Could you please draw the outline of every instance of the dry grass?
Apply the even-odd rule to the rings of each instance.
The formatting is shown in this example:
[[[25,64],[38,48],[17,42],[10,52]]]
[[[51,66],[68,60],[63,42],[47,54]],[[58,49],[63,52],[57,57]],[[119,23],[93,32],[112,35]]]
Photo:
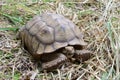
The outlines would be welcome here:
[[[28,79],[29,80],[29,78],[37,80],[72,80],[70,79],[77,80],[120,80],[120,34],[120,1],[118,0],[104,0],[106,1],[100,0],[79,0],[68,2],[57,0],[59,1],[51,0],[44,0],[41,2],[37,2],[37,0],[19,0],[21,2],[19,3],[18,4],[18,0],[4,0],[5,1],[0,1],[0,80],[20,80],[18,79],[24,80],[24,78]],[[58,69],[57,71],[48,73],[44,72],[43,73],[39,71],[38,70],[28,54],[22,51],[20,47],[20,41],[16,40],[16,31],[18,27],[23,25],[35,15],[40,13],[42,12],[55,12],[61,14],[70,19],[82,30],[85,36],[84,38],[86,42],[88,42],[87,50],[88,49],[92,51],[93,51],[93,56],[87,61],[81,64],[72,64],[68,67],[60,70]]]

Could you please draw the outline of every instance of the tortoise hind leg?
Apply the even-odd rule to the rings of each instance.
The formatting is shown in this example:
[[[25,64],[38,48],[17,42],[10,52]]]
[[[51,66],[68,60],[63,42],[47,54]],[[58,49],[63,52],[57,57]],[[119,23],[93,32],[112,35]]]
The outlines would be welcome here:
[[[54,53],[56,54],[52,53],[51,54],[47,54],[46,56],[46,54],[41,57],[42,58],[44,59],[41,59],[42,65],[42,69],[44,70],[51,71],[60,67],[67,59],[67,58],[64,54],[60,53]]]

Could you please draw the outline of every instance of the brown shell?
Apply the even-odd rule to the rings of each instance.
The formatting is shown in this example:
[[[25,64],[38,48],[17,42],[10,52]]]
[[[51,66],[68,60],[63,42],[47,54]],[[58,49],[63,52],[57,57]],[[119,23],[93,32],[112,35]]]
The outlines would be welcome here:
[[[86,45],[86,44],[83,39],[83,36],[79,30],[79,28],[72,23],[74,22],[72,22],[63,16],[59,14],[51,13],[43,13],[43,14],[35,16],[35,17],[28,22],[25,26],[20,29],[19,33],[19,37],[22,41],[22,43],[26,50],[32,54],[34,53],[37,54],[50,53],[68,45]]]

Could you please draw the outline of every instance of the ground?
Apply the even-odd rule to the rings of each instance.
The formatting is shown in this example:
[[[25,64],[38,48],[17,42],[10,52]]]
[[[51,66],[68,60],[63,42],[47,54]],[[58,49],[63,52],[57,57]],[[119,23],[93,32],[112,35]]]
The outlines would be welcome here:
[[[65,0],[66,1],[54,0],[45,0],[41,1],[37,0],[2,0],[4,1],[0,1],[0,80],[31,80],[29,79],[38,80],[76,80],[74,79],[81,80],[120,80],[120,34],[120,1],[118,0],[104,0],[106,1],[100,0],[73,0],[69,1]],[[68,67],[62,69],[58,69],[54,72],[42,72],[37,68],[36,68],[30,55],[29,54],[24,52],[20,45],[20,40],[16,40],[16,35],[19,28],[26,24],[33,16],[37,14],[41,14],[43,12],[53,12],[61,14],[75,23],[80,29],[84,34],[84,40],[89,44],[85,47],[89,50],[93,51],[91,58],[89,60],[79,64],[72,64]]]

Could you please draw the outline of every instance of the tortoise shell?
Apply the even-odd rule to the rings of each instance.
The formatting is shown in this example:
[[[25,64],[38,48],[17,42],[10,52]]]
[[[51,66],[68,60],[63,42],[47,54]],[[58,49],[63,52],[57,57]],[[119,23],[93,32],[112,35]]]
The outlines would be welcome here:
[[[30,53],[34,55],[34,54],[38,54],[49,53],[53,52],[63,47],[70,45],[82,45],[80,46],[86,45],[86,44],[83,39],[83,35],[81,33],[79,28],[71,21],[63,16],[59,14],[51,13],[44,13],[40,15],[38,15],[34,17],[23,27],[19,30],[19,37],[22,41],[22,44],[26,50]]]

